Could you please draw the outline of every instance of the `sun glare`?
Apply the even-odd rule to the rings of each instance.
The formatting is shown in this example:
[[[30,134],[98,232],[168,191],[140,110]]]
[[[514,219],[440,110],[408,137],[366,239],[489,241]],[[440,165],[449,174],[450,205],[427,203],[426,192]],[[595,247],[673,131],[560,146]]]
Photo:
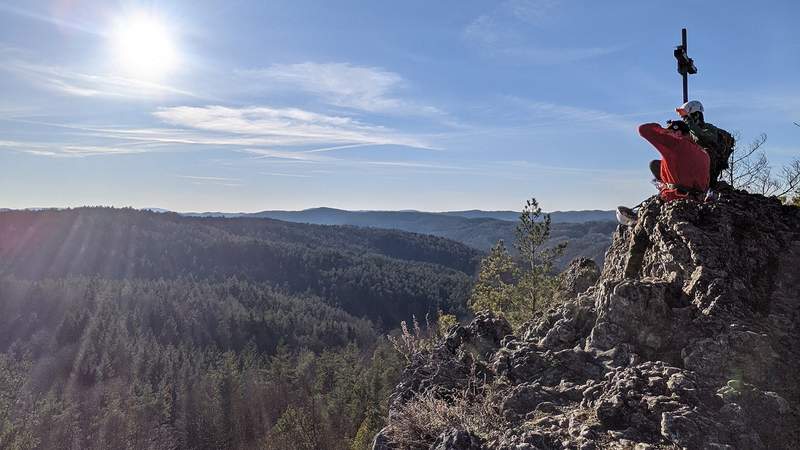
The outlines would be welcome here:
[[[173,38],[168,27],[163,20],[155,16],[148,14],[139,13],[128,16],[118,21],[115,26],[112,35],[112,48],[117,64],[128,74],[139,78],[154,79],[160,78],[166,75],[178,65],[178,54]]]

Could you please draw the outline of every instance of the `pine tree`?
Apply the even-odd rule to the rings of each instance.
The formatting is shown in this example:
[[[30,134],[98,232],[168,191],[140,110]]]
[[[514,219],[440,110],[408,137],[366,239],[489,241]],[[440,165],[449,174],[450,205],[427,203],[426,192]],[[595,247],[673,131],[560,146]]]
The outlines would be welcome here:
[[[546,243],[550,237],[551,229],[551,218],[549,214],[543,214],[541,208],[535,198],[528,200],[520,215],[519,222],[516,229],[517,240],[515,245],[519,252],[523,267],[518,285],[523,299],[520,305],[520,314],[525,318],[530,318],[535,312],[543,307],[543,303],[552,299],[557,279],[553,275],[553,263],[555,259],[562,255],[566,247],[566,242],[559,243],[555,247],[545,248]]]
[[[469,302],[470,309],[475,312],[487,310],[507,316],[512,314],[517,303],[518,294],[516,285],[519,279],[520,271],[505,247],[504,243],[501,239],[492,249],[488,256],[482,260],[478,277]]]
[[[561,243],[553,247],[545,247],[551,232],[551,219],[549,214],[543,214],[541,208],[534,197],[526,202],[517,225],[515,247],[519,253],[518,262],[509,254],[503,242],[499,241],[492,249],[489,255],[482,260],[479,274],[469,302],[470,309],[474,312],[486,310],[502,315],[516,328],[531,318],[552,299],[557,279],[552,273],[554,260],[563,254],[567,243]]]

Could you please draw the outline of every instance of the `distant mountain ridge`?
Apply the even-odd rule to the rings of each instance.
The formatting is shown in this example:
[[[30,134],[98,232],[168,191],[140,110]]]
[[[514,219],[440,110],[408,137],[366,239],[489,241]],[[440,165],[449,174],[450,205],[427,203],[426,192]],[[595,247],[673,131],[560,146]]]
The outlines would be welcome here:
[[[302,210],[267,210],[253,213],[212,211],[198,212],[177,212],[179,215],[194,217],[225,217],[229,218],[244,217],[253,217],[270,218],[294,222],[337,225],[348,224],[348,216],[357,215],[361,216],[375,214],[382,215],[391,214],[428,216],[426,215],[459,217],[469,219],[491,219],[516,222],[521,212],[506,210],[498,210],[488,211],[475,209],[471,210],[434,212],[413,210],[346,210],[328,207],[316,207]],[[549,213],[553,223],[582,223],[594,221],[615,221],[615,211],[607,210],[575,210],[573,211],[554,211]],[[176,212],[165,208],[153,207],[141,208],[141,210],[160,213]],[[28,211],[69,209],[67,208],[24,208]],[[5,208],[0,208],[0,211],[12,211],[21,209]]]
[[[242,217],[276,219],[282,221],[323,225],[353,226],[399,230],[432,235],[447,238],[467,245],[478,250],[487,251],[501,239],[509,247],[513,247],[518,212],[508,211],[485,211],[477,210],[442,212],[400,211],[352,211],[322,207],[296,211],[265,211],[254,213],[224,213],[220,212],[184,213],[185,216],[209,217]],[[558,211],[550,213],[553,223],[549,245],[554,245],[565,240],[569,242],[566,253],[557,261],[557,268],[564,268],[574,257],[585,256],[602,265],[605,252],[611,242],[611,234],[617,226],[613,211],[590,210],[586,211]]]
[[[295,222],[335,225],[354,224],[348,222],[361,219],[371,216],[376,217],[380,216],[407,219],[411,217],[444,216],[457,217],[469,219],[490,219],[517,222],[520,212],[505,210],[487,211],[474,209],[474,210],[433,212],[412,210],[389,211],[375,210],[348,210],[326,207],[316,207],[297,211],[285,210],[268,210],[252,213],[202,212],[189,212],[180,214],[190,216],[219,217],[255,217],[270,218]],[[615,220],[614,212],[609,210],[578,210],[574,211],[554,211],[549,213],[553,223],[582,223],[594,221],[611,221]],[[156,212],[165,212],[166,210],[159,208],[147,208]]]
[[[577,210],[575,211],[554,211],[549,213],[553,223],[583,223],[593,221],[612,221],[616,219],[613,211],[599,210]],[[469,218],[489,218],[508,221],[517,221],[521,212],[509,211],[494,211],[472,210],[465,211],[452,211],[437,213],[441,214]]]
[[[320,207],[298,211],[270,210],[253,213],[207,212],[175,213],[184,217],[207,218],[256,218],[317,225],[351,226],[405,231],[447,238],[485,252],[502,239],[513,253],[516,223],[520,213],[512,211],[490,211],[476,210],[429,212],[411,210],[395,211],[354,211],[325,207]],[[569,243],[566,253],[555,263],[558,269],[564,268],[574,257],[585,256],[602,265],[605,252],[611,242],[611,234],[617,226],[613,211],[595,210],[555,211],[550,213],[553,225],[549,244],[554,245],[565,240]],[[167,209],[153,207],[142,210],[158,213],[173,213]]]

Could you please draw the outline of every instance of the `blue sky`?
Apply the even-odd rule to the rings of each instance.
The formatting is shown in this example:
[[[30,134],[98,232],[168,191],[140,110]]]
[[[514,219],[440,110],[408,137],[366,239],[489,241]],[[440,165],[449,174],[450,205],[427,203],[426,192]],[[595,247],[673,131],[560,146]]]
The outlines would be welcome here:
[[[546,209],[607,209],[652,195],[646,163],[657,155],[636,132],[637,123],[670,120],[682,97],[672,52],[683,26],[689,28],[689,51],[700,71],[690,79],[690,97],[704,101],[708,121],[738,133],[745,142],[767,132],[767,154],[776,166],[800,154],[800,88],[799,2],[708,1],[687,6],[642,1],[608,2],[555,0],[358,2],[352,1],[187,1],[129,2],[74,0],[0,2],[0,208],[100,205],[166,208],[181,211],[250,211],[328,206],[350,209],[519,209],[527,197],[536,196]],[[142,18],[158,28],[131,38]]]

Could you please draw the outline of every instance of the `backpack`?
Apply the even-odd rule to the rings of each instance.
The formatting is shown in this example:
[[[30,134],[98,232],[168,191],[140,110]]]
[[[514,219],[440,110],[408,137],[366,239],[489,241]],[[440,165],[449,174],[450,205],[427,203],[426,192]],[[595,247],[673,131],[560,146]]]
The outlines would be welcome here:
[[[729,159],[735,147],[735,139],[728,131],[715,127],[717,134],[717,143],[716,148],[719,164],[719,169],[722,170],[728,169],[729,165]]]
[[[725,130],[717,127],[712,124],[705,122],[701,127],[704,131],[702,137],[695,139],[698,144],[709,152],[712,162],[712,171],[719,173],[729,167],[729,159],[734,150],[735,140],[733,136]]]

